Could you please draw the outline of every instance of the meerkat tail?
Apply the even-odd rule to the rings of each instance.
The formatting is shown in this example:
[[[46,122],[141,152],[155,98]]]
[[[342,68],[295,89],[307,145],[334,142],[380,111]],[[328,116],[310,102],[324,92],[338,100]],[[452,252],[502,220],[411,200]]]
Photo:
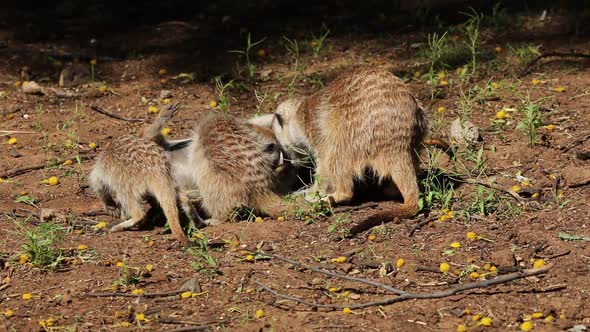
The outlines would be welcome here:
[[[141,135],[141,137],[147,140],[152,141],[158,144],[158,145],[166,147],[167,143],[165,138],[161,131],[172,118],[177,114],[180,109],[181,103],[170,104],[172,105],[161,111],[155,121],[144,129]]]
[[[174,237],[178,239],[181,243],[186,244],[190,242],[181,225],[179,215],[177,204],[177,196],[175,187],[172,180],[169,184],[164,184],[152,189],[152,193],[160,205],[165,215]]]
[[[390,222],[397,218],[402,219],[411,218],[416,214],[417,210],[417,200],[416,200],[394,206],[394,207],[387,210],[375,213],[364,219],[358,223],[349,230],[349,235],[355,235],[370,229],[381,224]]]

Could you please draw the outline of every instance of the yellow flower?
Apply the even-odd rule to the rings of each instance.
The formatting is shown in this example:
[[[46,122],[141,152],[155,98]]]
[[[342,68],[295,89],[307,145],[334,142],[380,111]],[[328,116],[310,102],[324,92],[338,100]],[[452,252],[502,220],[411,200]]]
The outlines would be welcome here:
[[[479,324],[483,326],[491,326],[493,321],[492,318],[488,317],[483,317],[480,322]]]
[[[88,144],[88,147],[91,149],[95,149],[97,146],[98,145],[94,142],[92,142]]]
[[[467,263],[471,263],[475,262],[475,259],[473,258],[467,258]]]
[[[210,108],[214,108],[217,107],[217,102],[213,100],[211,100],[209,104]]]
[[[544,316],[543,313],[539,312],[536,312],[532,314],[532,318],[537,319],[542,318]]]
[[[441,263],[439,268],[440,272],[445,273],[447,273],[450,269],[450,265],[448,263],[444,262],[442,263]]]
[[[453,242],[450,244],[450,248],[451,247],[456,249],[461,247],[461,246],[460,242]]]
[[[101,92],[102,93],[106,92],[107,88],[105,85],[101,85],[98,89],[100,93]]]
[[[439,85],[444,86],[448,85],[449,84],[448,81],[444,80],[441,80],[439,83]]]
[[[470,240],[473,240],[477,239],[478,236],[477,235],[475,232],[467,232],[466,234],[466,238]]]
[[[416,78],[420,78],[422,74],[420,71],[416,71],[414,74],[415,79]]]
[[[546,265],[545,264],[545,263],[543,259],[539,259],[535,261],[533,265],[534,268],[540,268]]]
[[[166,98],[161,101],[165,104],[169,104],[171,103],[171,99],[170,98]]]
[[[554,320],[554,316],[550,315],[546,316],[548,317],[545,317],[544,321],[547,322],[553,322]]]
[[[548,131],[552,131],[554,130],[556,126],[552,124],[549,125],[544,126],[544,128]]]
[[[150,240],[148,243],[149,248],[150,247],[154,246],[155,242],[154,240]]]
[[[466,325],[462,324],[459,324],[457,327],[457,332],[466,332],[467,330],[467,329]]]
[[[74,162],[70,159],[66,160],[62,163],[62,165],[66,166],[74,164],[72,163]]]
[[[446,73],[443,71],[442,71],[438,73],[437,76],[439,80],[444,80],[446,76]]]
[[[554,91],[561,93],[567,90],[566,89],[566,88],[562,86],[561,86],[554,88]]]
[[[56,186],[59,182],[59,179],[55,176],[53,176],[49,178],[42,181],[42,183],[47,184],[52,186]]]
[[[107,223],[108,222],[102,221],[100,222],[99,222],[95,225],[94,226],[95,229],[101,229],[105,227],[106,227]]]
[[[257,55],[260,57],[262,57],[266,56],[266,51],[264,49],[260,49],[257,51]]]
[[[24,254],[19,256],[19,264],[23,265],[27,263],[29,258],[28,255],[24,255]]]
[[[515,186],[511,187],[511,191],[516,192],[520,191],[521,189],[521,187],[517,185],[513,185]]]
[[[477,314],[472,316],[472,321],[478,321],[481,317],[481,316]]]
[[[368,240],[370,241],[374,241],[376,240],[376,236],[372,234],[368,236]]]
[[[537,79],[532,79],[531,82],[532,85],[537,85],[541,83],[541,81]]]
[[[445,107],[441,106],[437,108],[437,112],[440,113],[445,113],[446,109]]]
[[[349,296],[351,292],[349,291],[345,291],[341,293],[341,295],[347,297],[345,296]]]
[[[161,131],[162,135],[166,136],[170,134],[171,132],[171,128],[167,127],[163,127]]]
[[[97,64],[97,60],[94,58],[90,60],[90,64],[93,66]]]
[[[263,316],[264,318],[264,311],[262,309],[258,309],[255,313],[256,318],[261,319]]]
[[[141,295],[145,293],[146,292],[142,289],[133,289],[132,292],[133,295]]]
[[[145,267],[146,271],[150,272],[154,270],[154,265],[150,264],[147,264]]]
[[[344,308],[343,308],[342,312],[345,314],[352,314],[352,310],[350,308],[346,307]]]
[[[158,75],[163,75],[167,74],[167,70],[162,68],[163,69],[159,69],[158,73],[160,74]]]
[[[85,250],[89,247],[87,245],[81,244],[79,245],[78,245],[77,249],[80,250]]]
[[[254,261],[255,257],[253,255],[249,254],[250,255],[246,255],[245,260],[250,261]]]
[[[497,84],[499,83],[493,82],[491,84],[491,88],[493,89],[497,89],[499,85]]]
[[[114,316],[116,318],[121,318],[123,315],[123,313],[119,311],[115,311]]]
[[[148,112],[154,114],[159,112],[157,111],[159,111],[157,107],[153,106],[149,106],[148,108]]]
[[[263,220],[263,218],[261,217],[256,217],[255,220],[255,222],[262,222]]]
[[[277,216],[277,221],[284,221],[285,219],[285,217],[283,216],[279,216],[278,218]]]
[[[499,53],[503,51],[501,50],[503,50],[501,46],[496,46],[495,49],[496,52]]]
[[[31,297],[33,297],[31,293],[24,293],[23,295],[22,293],[22,298],[25,300],[29,300],[33,298]]]
[[[502,110],[496,113],[496,118],[500,120],[502,120],[508,117],[509,117],[509,115],[506,111]]]
[[[523,331],[529,331],[533,329],[534,328],[534,324],[530,321],[526,321],[521,324],[520,329]]]
[[[114,327],[128,327],[132,324],[126,321],[122,321],[124,322],[121,322],[117,324],[114,325]]]
[[[560,314],[559,319],[566,319],[566,316],[564,314]]]
[[[473,273],[469,273],[471,274],[469,275],[471,279],[478,279],[480,276],[481,275],[477,272],[471,272]]]
[[[144,316],[146,315],[142,313],[139,313],[135,314],[135,320],[140,322],[144,321],[148,321],[148,319]]]
[[[345,263],[347,260],[348,259],[344,256],[339,256],[339,257],[331,259],[331,262],[340,263]]]
[[[8,144],[11,145],[13,145],[17,143],[17,139],[13,137],[14,138],[11,138],[8,140]]]
[[[331,287],[327,290],[330,292],[336,292],[340,290],[340,288],[338,287]]]
[[[491,266],[489,270],[490,272],[495,273],[497,272],[497,267],[495,266]]]
[[[471,309],[470,308],[466,308],[464,311],[465,314],[467,315],[471,315]]]
[[[190,298],[192,296],[192,292],[191,291],[188,291],[181,293],[181,298],[184,299]]]
[[[398,269],[404,266],[405,264],[405,260],[403,258],[399,258],[396,263],[396,266]]]
[[[6,317],[10,317],[14,315],[14,311],[10,309],[8,309],[4,311],[4,316]]]
[[[121,268],[125,267],[125,263],[121,261],[120,261],[116,263],[116,266],[120,268]]]

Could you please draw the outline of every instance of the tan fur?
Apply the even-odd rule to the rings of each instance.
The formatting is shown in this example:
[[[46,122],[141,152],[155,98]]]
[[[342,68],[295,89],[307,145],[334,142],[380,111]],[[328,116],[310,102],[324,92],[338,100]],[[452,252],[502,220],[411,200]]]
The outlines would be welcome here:
[[[276,192],[277,170],[281,152],[281,146],[270,129],[251,124],[246,121],[227,116],[217,115],[209,115],[199,121],[195,130],[190,147],[189,162],[192,168],[194,181],[201,194],[203,206],[211,216],[210,223],[214,223],[226,220],[232,210],[240,206],[246,206],[272,216],[277,216],[283,213],[286,207]]]
[[[403,197],[404,203],[378,216],[379,218],[410,217],[416,213],[419,194],[417,175],[418,162],[416,150],[419,150],[426,128],[425,115],[406,85],[397,77],[385,70],[370,68],[360,68],[344,74],[337,78],[323,89],[309,96],[290,99],[278,105],[272,125],[276,135],[283,146],[296,146],[309,148],[316,158],[317,172],[320,181],[314,189],[324,193],[330,193],[336,203],[346,202],[353,197],[353,178],[362,178],[366,167],[371,169],[382,179],[390,178]]]
[[[110,231],[119,231],[133,227],[146,216],[141,203],[145,197],[153,197],[161,206],[171,228],[173,235],[181,242],[188,243],[189,241],[180,224],[177,204],[178,194],[176,184],[171,174],[170,166],[164,149],[153,142],[127,135],[112,141],[98,157],[89,177],[91,186],[108,209],[121,208],[121,217],[127,220],[112,227]]]

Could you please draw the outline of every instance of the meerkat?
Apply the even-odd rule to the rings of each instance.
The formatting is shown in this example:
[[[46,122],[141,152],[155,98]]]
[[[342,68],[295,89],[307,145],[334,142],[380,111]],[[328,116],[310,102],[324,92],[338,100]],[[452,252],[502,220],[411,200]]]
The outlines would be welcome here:
[[[279,179],[284,160],[282,147],[271,130],[234,117],[214,114],[208,114],[197,124],[189,148],[188,163],[192,171],[192,178],[201,195],[203,208],[208,212],[211,218],[205,221],[209,224],[215,224],[225,220],[234,209],[241,206],[245,206],[274,217],[283,214],[288,207],[279,194],[281,185]]]
[[[126,220],[110,228],[111,232],[120,231],[134,227],[143,220],[146,214],[142,205],[143,199],[147,198],[151,205],[155,204],[154,199],[160,205],[167,219],[173,234],[179,241],[186,244],[189,240],[181,226],[177,205],[179,194],[176,183],[172,175],[169,161],[164,149],[156,143],[130,135],[126,135],[112,141],[98,156],[89,177],[90,185],[105,205],[108,210],[120,210],[121,217]]]
[[[316,181],[310,191],[318,191],[338,204],[351,200],[353,195],[353,184],[355,179],[362,179],[366,169],[372,170],[380,181],[388,180],[390,193],[400,192],[404,202],[390,210],[378,213],[368,219],[387,221],[396,217],[407,218],[416,214],[418,207],[419,191],[417,173],[419,163],[418,156],[427,128],[427,120],[424,111],[405,83],[388,71],[366,67],[353,70],[338,77],[321,90],[309,96],[292,98],[280,103],[274,113],[257,119],[256,124],[272,128],[277,138],[286,149],[303,148],[310,150],[316,161],[316,174],[320,181]]]

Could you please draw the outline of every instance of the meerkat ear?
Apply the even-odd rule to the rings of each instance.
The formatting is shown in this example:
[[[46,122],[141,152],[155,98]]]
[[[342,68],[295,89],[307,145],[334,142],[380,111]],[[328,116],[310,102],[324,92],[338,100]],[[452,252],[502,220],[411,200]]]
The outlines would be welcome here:
[[[258,116],[252,118],[248,120],[248,123],[256,125],[263,127],[270,128],[272,127],[272,123],[274,118],[274,114],[266,114]]]

